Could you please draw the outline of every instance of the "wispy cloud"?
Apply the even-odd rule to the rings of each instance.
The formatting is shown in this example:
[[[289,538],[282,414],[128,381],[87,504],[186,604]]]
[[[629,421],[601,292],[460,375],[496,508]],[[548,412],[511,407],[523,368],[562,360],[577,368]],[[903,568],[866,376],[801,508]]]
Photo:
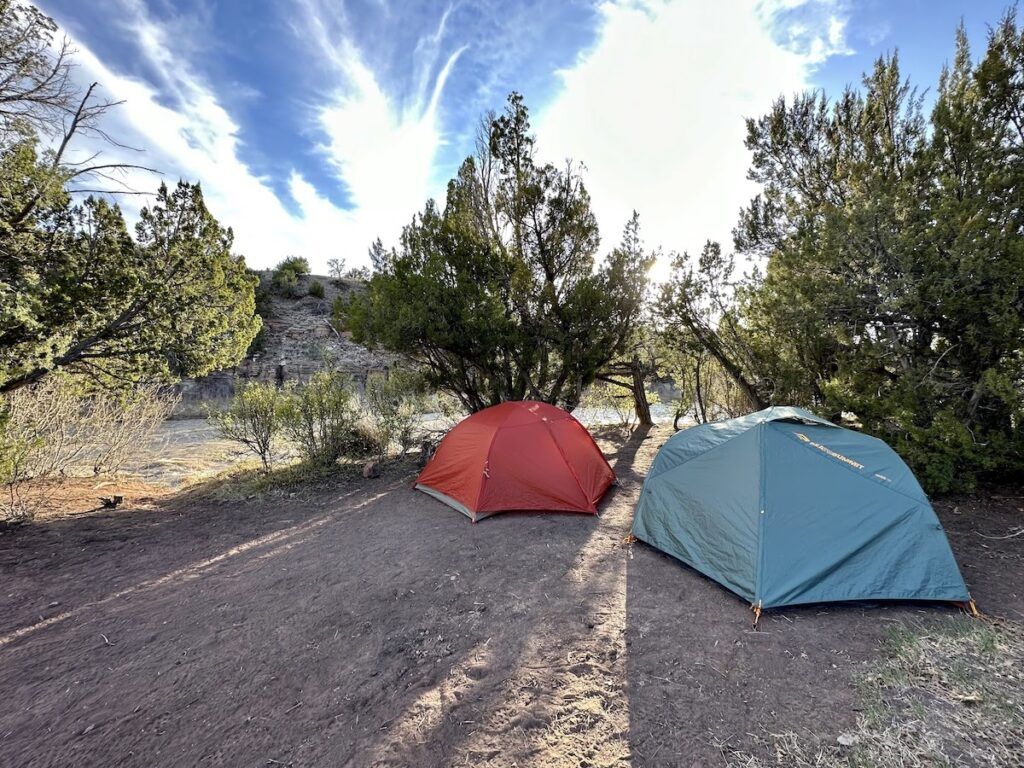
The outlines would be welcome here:
[[[147,154],[125,158],[163,169],[169,179],[201,180],[211,211],[235,230],[237,248],[254,266],[268,266],[290,252],[305,255],[320,269],[334,255],[360,264],[371,241],[379,236],[390,243],[429,196],[443,195],[444,183],[469,149],[478,112],[500,104],[507,89],[523,90],[534,111],[542,151],[554,159],[573,157],[588,165],[587,179],[608,249],[634,207],[642,214],[647,241],[672,249],[698,249],[705,236],[727,241],[738,208],[755,191],[746,178],[743,117],[761,114],[778,94],[806,88],[815,69],[831,56],[847,53],[845,0],[724,0],[715,4],[690,0],[609,0],[596,7],[523,0],[513,4],[489,0],[427,8],[410,4],[347,17],[345,4],[329,0],[293,0],[280,15],[290,25],[261,40],[281,48],[239,58],[240,39],[261,26],[241,24],[230,46],[211,30],[215,16],[206,2],[168,6],[171,15],[155,16],[143,0],[94,0],[115,24],[117,43],[103,50],[102,37],[78,34],[81,80],[101,82],[107,97],[127,102],[111,114],[110,133]],[[138,188],[155,188],[155,179],[139,176],[130,181]],[[69,15],[88,25],[95,16]],[[235,61],[230,78],[220,64]]]
[[[431,182],[434,157],[443,140],[438,124],[438,107],[444,85],[462,50],[450,54],[435,77],[423,76],[423,97],[407,105],[398,104],[381,86],[344,30],[329,27],[314,5],[305,4],[301,23],[314,31],[337,76],[324,87],[322,102],[309,106],[324,157],[347,192],[349,205],[341,208],[293,168],[284,186],[292,199],[281,199],[270,179],[257,174],[242,159],[241,127],[228,111],[213,85],[202,78],[169,38],[167,30],[150,16],[139,0],[116,0],[114,10],[146,63],[147,79],[120,71],[100,59],[82,40],[76,40],[82,82],[100,81],[106,96],[126,103],[109,114],[110,132],[128,145],[145,147],[144,163],[162,169],[171,182],[178,177],[201,181],[210,211],[236,231],[236,247],[253,266],[269,266],[288,253],[301,253],[322,269],[328,258],[344,255],[352,264],[365,261],[366,248],[375,237],[393,238],[432,192]],[[134,174],[128,181],[138,189],[154,188],[153,178]],[[107,152],[137,163],[139,158],[107,147]],[[443,18],[434,38],[443,36]],[[130,213],[134,213],[132,200],[125,201]],[[428,40],[424,49],[440,47]]]
[[[749,156],[744,150],[745,119],[765,112],[777,96],[806,88],[814,68],[829,56],[846,51],[844,15],[836,4],[784,0],[758,4],[733,0],[712,3],[659,0],[635,2],[605,2],[600,38],[572,67],[561,72],[562,89],[536,120],[543,150],[554,158],[573,156],[587,164],[586,179],[607,248],[618,241],[622,226],[635,208],[640,213],[646,240],[672,250],[698,250],[708,237],[729,245],[738,210],[757,190],[746,178]],[[655,274],[663,277],[666,265],[660,264]]]
[[[316,119],[325,139],[322,147],[325,158],[347,189],[358,216],[353,220],[364,239],[395,232],[423,207],[425,200],[441,191],[434,181],[437,152],[444,142],[439,119],[439,102],[449,77],[466,46],[455,49],[434,74],[440,60],[445,26],[451,8],[443,13],[436,30],[421,39],[416,51],[418,87],[403,106],[398,97],[385,91],[353,43],[343,17],[310,1],[305,4],[308,27],[326,59],[332,63],[337,85],[329,91],[327,101],[316,108]]]

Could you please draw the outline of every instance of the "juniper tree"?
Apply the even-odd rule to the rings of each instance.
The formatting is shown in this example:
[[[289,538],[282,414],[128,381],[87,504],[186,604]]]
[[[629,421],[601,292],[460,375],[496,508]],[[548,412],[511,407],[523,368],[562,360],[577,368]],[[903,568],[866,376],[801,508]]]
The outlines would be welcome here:
[[[456,396],[471,412],[505,400],[531,398],[572,408],[603,366],[621,351],[637,319],[648,263],[618,254],[596,265],[599,242],[598,227],[578,166],[570,161],[561,167],[539,161],[523,98],[513,92],[503,114],[485,118],[474,156],[467,158],[449,184],[443,208],[431,200],[403,233],[397,250],[373,250],[374,271],[364,291],[355,295],[344,310],[344,320],[358,341],[408,355],[423,364],[436,384]]]

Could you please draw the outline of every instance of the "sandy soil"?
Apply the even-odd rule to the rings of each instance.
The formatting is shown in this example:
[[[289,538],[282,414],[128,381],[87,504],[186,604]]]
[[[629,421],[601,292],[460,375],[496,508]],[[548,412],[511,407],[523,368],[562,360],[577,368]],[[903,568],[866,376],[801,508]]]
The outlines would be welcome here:
[[[150,497],[116,512],[50,519],[0,534],[0,766],[625,766],[722,765],[726,748],[756,749],[762,733],[792,730],[829,741],[854,724],[855,681],[891,622],[942,622],[956,610],[941,606],[883,605],[819,606],[768,613],[753,633],[749,607],[718,586],[643,544],[624,545],[643,474],[668,430],[659,431],[603,444],[623,484],[605,498],[601,517],[508,514],[477,523],[410,489],[412,466],[392,466],[378,480],[343,479],[329,489],[272,503],[199,501],[194,494]],[[1024,620],[1024,537],[994,540],[1021,523],[1024,491],[1004,491],[937,505],[968,581],[983,610]]]

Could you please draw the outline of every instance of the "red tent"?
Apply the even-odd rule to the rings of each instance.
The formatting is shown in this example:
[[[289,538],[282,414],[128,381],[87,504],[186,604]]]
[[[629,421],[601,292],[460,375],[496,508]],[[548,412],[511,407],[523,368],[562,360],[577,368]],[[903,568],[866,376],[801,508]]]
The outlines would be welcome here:
[[[511,401],[479,411],[463,420],[444,437],[435,454],[417,478],[416,487],[469,516],[474,521],[497,512],[512,510],[541,510],[597,513],[596,505],[615,478],[613,471],[586,429],[570,414],[546,403],[530,401]]]

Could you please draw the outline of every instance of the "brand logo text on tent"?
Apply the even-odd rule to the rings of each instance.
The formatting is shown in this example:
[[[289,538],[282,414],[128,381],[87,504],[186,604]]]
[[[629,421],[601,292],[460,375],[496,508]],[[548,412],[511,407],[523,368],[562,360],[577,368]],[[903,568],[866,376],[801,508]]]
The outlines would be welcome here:
[[[864,465],[849,458],[819,443],[812,440],[803,433],[795,432],[796,436],[804,442],[828,455],[845,463],[857,469],[863,469]]]

